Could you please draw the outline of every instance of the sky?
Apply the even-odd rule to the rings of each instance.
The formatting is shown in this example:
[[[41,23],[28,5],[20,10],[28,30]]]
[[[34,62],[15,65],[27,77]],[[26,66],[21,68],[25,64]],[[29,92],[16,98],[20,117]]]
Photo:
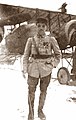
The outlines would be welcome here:
[[[37,8],[49,10],[54,11],[59,11],[58,8],[60,8],[63,3],[66,2],[68,4],[66,8],[67,8],[67,12],[68,14],[72,14],[76,15],[76,6],[75,2],[76,4],[75,0],[0,0],[0,3],[5,4],[13,5],[18,6],[29,7],[33,8]]]

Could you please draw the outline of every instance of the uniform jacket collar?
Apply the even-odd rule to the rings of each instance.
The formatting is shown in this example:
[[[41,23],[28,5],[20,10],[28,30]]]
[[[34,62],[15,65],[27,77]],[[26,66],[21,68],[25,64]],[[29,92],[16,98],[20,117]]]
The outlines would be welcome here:
[[[42,35],[37,34],[37,37],[40,38],[45,38],[46,34],[45,33]]]

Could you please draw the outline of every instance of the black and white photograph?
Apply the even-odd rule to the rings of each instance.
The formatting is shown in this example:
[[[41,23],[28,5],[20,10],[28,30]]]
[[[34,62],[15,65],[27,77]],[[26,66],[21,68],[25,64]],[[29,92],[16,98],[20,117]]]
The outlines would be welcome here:
[[[7,119],[8,120],[65,120],[76,120],[76,113],[75,115],[76,109],[76,5],[74,0],[18,0],[6,0],[0,1],[0,119],[3,120]]]

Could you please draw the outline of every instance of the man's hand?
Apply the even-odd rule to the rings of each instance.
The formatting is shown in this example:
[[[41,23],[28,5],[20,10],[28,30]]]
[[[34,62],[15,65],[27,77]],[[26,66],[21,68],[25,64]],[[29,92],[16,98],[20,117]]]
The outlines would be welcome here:
[[[24,73],[24,71],[22,71],[23,75],[23,76],[27,81],[28,79],[28,73]]]

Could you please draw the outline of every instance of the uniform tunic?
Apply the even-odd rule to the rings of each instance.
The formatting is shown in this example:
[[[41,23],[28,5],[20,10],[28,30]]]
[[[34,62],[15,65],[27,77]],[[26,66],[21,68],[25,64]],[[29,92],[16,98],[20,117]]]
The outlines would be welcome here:
[[[29,38],[27,41],[25,48],[23,62],[23,69],[25,74],[27,72],[29,76],[37,78],[41,77],[40,78],[48,76],[52,71],[53,68],[57,66],[60,60],[61,53],[59,47],[55,38],[54,37],[50,37],[46,35],[44,35],[41,37],[37,35],[35,36],[33,37],[35,38]],[[51,57],[45,58],[43,60],[42,56],[41,58],[35,58],[31,56],[37,54],[38,54],[36,48],[38,49],[39,55],[47,55]],[[53,53],[53,57],[52,55]]]

